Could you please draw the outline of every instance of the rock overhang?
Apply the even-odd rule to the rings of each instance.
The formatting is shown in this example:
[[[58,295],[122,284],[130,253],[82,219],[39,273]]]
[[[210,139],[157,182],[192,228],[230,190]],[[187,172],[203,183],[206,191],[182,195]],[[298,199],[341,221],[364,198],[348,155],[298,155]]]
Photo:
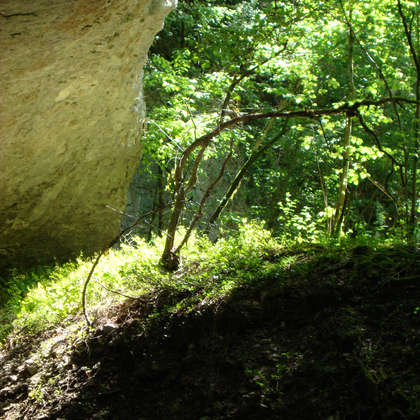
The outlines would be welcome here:
[[[91,253],[107,244],[119,232],[121,216],[108,207],[123,209],[129,183],[140,158],[144,116],[144,106],[142,100],[142,73],[148,50],[155,35],[162,27],[165,16],[176,6],[176,0],[5,0],[0,5],[0,196],[0,268],[48,262],[56,258],[60,260],[77,256],[80,252]]]

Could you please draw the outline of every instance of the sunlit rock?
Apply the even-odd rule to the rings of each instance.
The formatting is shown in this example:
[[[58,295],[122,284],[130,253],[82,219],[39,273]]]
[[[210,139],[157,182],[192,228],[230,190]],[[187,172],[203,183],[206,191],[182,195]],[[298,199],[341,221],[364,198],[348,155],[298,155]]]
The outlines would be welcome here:
[[[162,27],[164,18],[175,5],[176,0],[2,0],[0,7],[0,267],[49,261],[78,255],[81,250],[89,253],[105,245],[119,232],[121,215],[107,208],[123,209],[128,186],[139,159],[144,117],[141,82],[142,72],[148,49],[155,35]]]

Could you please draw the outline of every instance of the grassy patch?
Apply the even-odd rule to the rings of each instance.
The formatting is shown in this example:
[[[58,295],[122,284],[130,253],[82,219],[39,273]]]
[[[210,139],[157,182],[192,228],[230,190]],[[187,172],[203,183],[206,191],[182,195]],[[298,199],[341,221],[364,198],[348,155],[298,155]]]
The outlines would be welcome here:
[[[115,305],[124,301],[125,297],[111,291],[116,291],[128,296],[137,297],[151,292],[165,289],[169,291],[188,292],[188,298],[178,302],[170,311],[191,310],[201,302],[208,303],[225,298],[243,288],[263,288],[265,295],[275,294],[286,287],[303,293],[325,278],[325,285],[344,281],[339,275],[351,258],[357,259],[357,269],[352,271],[353,277],[362,272],[365,277],[381,277],[383,282],[390,281],[390,268],[396,277],[402,275],[396,271],[408,263],[399,257],[406,253],[408,259],[413,256],[413,250],[403,245],[365,243],[350,241],[314,243],[295,243],[276,239],[257,222],[243,223],[239,226],[237,234],[220,240],[214,245],[202,235],[193,235],[183,253],[182,267],[176,272],[169,275],[161,269],[159,261],[163,244],[163,238],[155,238],[151,244],[137,237],[132,245],[122,245],[119,250],[111,249],[100,261],[88,290],[89,311],[99,317]],[[80,313],[81,290],[92,264],[92,259],[79,258],[77,261],[55,266],[46,266],[24,273],[14,272],[3,289],[0,311],[0,341],[4,341],[10,332],[35,333],[58,324]],[[397,254],[401,261],[394,261]],[[346,277],[346,283],[352,280]]]

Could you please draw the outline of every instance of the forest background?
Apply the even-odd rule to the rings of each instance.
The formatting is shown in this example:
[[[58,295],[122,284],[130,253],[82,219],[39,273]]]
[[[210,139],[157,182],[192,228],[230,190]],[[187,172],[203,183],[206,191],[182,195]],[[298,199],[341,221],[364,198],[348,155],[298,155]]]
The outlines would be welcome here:
[[[167,231],[163,260],[169,268],[195,226],[213,238],[236,227],[241,218],[260,219],[276,235],[291,239],[308,240],[340,236],[393,238],[411,241],[418,239],[418,181],[420,69],[419,5],[417,1],[387,0],[367,2],[354,0],[320,1],[185,1],[171,14],[152,47],[145,75],[145,93],[149,119],[142,162],[130,191],[130,201],[123,227],[130,225],[133,214],[151,212],[150,220],[139,231],[147,237]],[[176,230],[180,224],[187,226],[186,234],[177,239]]]

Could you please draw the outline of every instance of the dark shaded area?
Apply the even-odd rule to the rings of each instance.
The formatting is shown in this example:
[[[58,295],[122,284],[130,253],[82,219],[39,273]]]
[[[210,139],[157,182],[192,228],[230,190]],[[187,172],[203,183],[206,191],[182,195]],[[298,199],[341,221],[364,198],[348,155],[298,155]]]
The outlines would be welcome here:
[[[8,398],[27,403],[20,413],[21,418],[34,418],[41,413],[52,419],[228,419],[325,419],[334,414],[340,419],[420,419],[420,327],[420,261],[419,254],[407,248],[378,252],[359,246],[343,256],[337,251],[326,255],[315,248],[295,253],[295,262],[283,270],[273,268],[264,275],[238,287],[227,298],[205,303],[200,289],[193,293],[167,290],[145,296],[142,301],[124,305],[120,316],[110,325],[101,326],[85,341],[70,348],[71,361],[62,369],[57,368],[59,360],[52,358],[45,363],[45,371],[54,381],[45,381],[43,404],[27,396],[24,384],[10,395],[0,394],[0,416]],[[176,310],[174,304],[190,302],[192,306],[187,310],[187,304]],[[274,264],[283,256],[272,256]]]

